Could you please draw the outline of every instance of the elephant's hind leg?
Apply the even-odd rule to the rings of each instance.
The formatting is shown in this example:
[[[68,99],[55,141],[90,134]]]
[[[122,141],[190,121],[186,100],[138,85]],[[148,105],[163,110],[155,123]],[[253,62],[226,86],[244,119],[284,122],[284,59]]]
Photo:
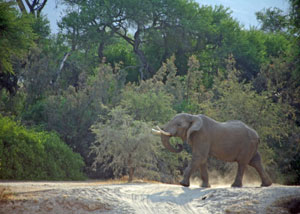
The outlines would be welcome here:
[[[257,170],[258,173],[261,178],[262,182],[261,186],[270,186],[272,183],[271,179],[269,177],[265,171],[262,165],[261,160],[260,154],[257,152],[253,157],[250,162],[249,165],[253,167]]]

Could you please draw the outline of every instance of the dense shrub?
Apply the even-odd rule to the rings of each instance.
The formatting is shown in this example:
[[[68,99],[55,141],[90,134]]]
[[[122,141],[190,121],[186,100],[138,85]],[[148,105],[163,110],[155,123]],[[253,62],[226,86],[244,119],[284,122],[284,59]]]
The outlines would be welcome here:
[[[136,120],[131,116],[127,114],[124,109],[117,107],[108,114],[110,118],[104,122],[97,123],[92,126],[92,131],[96,136],[96,140],[91,147],[91,154],[95,154],[95,159],[93,165],[96,169],[97,164],[105,164],[102,166],[105,170],[112,169],[114,176],[119,177],[125,174],[130,176],[129,177],[128,181],[132,181],[134,175],[141,178],[155,179],[156,181],[159,177],[156,167],[157,158],[158,138],[154,137],[150,132],[151,128],[151,124],[142,121]]]
[[[37,131],[32,129],[28,129],[8,117],[4,117],[0,115],[0,179],[32,180],[38,180],[42,179],[53,180],[60,180],[65,179],[70,180],[83,179],[85,175],[80,171],[84,164],[80,155],[72,152],[72,151],[56,134],[43,131]]]

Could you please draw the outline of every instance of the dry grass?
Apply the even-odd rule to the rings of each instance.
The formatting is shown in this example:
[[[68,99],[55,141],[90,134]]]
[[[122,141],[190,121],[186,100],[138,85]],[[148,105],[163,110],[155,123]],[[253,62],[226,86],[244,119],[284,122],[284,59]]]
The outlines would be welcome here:
[[[13,195],[13,193],[9,187],[4,186],[0,186],[0,201],[6,200],[10,199]]]

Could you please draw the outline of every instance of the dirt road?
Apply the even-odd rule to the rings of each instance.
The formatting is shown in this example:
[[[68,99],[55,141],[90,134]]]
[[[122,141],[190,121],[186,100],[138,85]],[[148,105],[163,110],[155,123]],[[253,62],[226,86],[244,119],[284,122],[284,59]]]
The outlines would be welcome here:
[[[300,199],[300,187],[292,187],[275,185],[267,188],[253,187],[234,188],[228,187],[215,187],[207,189],[201,188],[194,186],[187,188],[176,185],[139,183],[131,184],[105,184],[97,182],[2,182],[0,186],[2,190],[2,198],[0,202],[0,214],[17,213],[26,213],[30,214],[41,213],[62,213],[66,214],[71,213],[87,213],[91,214],[98,213],[153,213],[157,214],[172,213],[201,213],[205,214],[212,213],[214,214],[221,213],[291,213],[287,210],[281,206],[298,206],[299,204],[288,204],[290,199],[296,200]]]

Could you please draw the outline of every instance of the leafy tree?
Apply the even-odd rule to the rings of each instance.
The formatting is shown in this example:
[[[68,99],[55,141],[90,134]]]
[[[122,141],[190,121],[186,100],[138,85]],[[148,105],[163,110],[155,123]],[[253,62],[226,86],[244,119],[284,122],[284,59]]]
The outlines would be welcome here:
[[[71,50],[74,51],[78,48],[80,39],[80,35],[82,31],[82,27],[80,19],[76,13],[74,12],[70,12],[67,16],[63,17],[62,20],[58,25],[62,32],[63,30],[64,32],[64,36],[66,37],[67,41],[71,47]]]
[[[175,113],[175,111],[180,111],[181,109],[182,103],[184,103],[185,97],[184,78],[183,78],[176,74],[178,73],[174,62],[176,58],[173,56],[164,63],[154,76],[150,79],[143,81],[138,85],[128,85],[123,91],[123,98],[121,104],[134,118],[138,120],[153,121],[158,121],[163,123],[169,120]]]
[[[94,124],[97,119],[98,115],[107,115],[108,107],[113,107],[120,99],[120,92],[125,81],[125,77],[123,77],[121,73],[114,73],[113,69],[110,66],[101,64],[98,69],[94,71],[96,75],[88,77],[86,73],[82,73],[79,78],[79,84],[77,88],[70,86],[59,94],[48,96],[44,102],[43,119],[44,120],[43,124],[47,130],[55,130],[66,143],[75,151],[81,154],[88,167],[91,160],[88,156],[90,144],[94,141],[94,137],[90,130],[91,125]],[[92,173],[89,170],[88,173]]]
[[[228,29],[227,32],[231,32],[233,26],[238,24],[229,16],[228,10],[220,6],[214,10],[209,7],[202,7],[201,9],[197,3],[190,1],[169,1],[171,0],[157,1],[149,0],[142,3],[134,0],[130,1],[104,1],[100,2],[92,1],[75,1],[65,0],[71,11],[63,19],[60,25],[62,30],[66,36],[72,40],[72,47],[80,46],[87,50],[88,44],[97,44],[98,48],[98,56],[102,57],[105,50],[105,46],[112,41],[113,35],[123,39],[130,45],[138,61],[139,70],[141,79],[149,78],[154,75],[156,69],[160,67],[161,63],[170,57],[174,54],[178,60],[177,65],[183,73],[186,66],[187,55],[200,49],[205,49],[208,42],[214,48],[220,46],[222,42],[220,39],[221,30]],[[210,24],[219,29],[216,30],[209,27]],[[178,44],[178,40],[183,41]],[[219,25],[223,26],[220,29]],[[218,32],[214,34],[211,32]]]
[[[300,12],[299,4],[299,0],[289,0],[290,4],[291,2],[290,14],[292,22],[292,24],[295,28],[293,29],[298,32],[299,32],[300,27],[300,23],[299,10]]]
[[[123,99],[122,98],[121,104],[128,112],[131,115],[137,120],[148,121],[156,121],[164,123],[174,115],[174,111],[171,106],[172,102],[172,95],[166,93],[162,91],[148,90],[150,91],[143,91],[143,92],[138,89],[135,90],[128,87],[124,91],[122,95]]]
[[[190,112],[190,113],[199,114],[198,103],[202,103],[209,99],[213,96],[211,91],[207,89],[209,85],[206,85],[207,81],[205,79],[204,72],[200,69],[200,65],[199,62],[195,56],[191,56],[189,59],[188,65],[189,67],[187,73],[185,84],[186,101],[183,106],[184,110]]]
[[[24,94],[20,93],[15,94],[17,95],[11,96],[8,91],[4,90],[1,90],[0,93],[0,114],[4,115],[2,116],[20,117],[24,110],[25,101],[25,97]]]
[[[137,61],[132,49],[128,43],[122,39],[118,38],[119,39],[116,38],[112,44],[108,44],[105,48],[103,52],[103,54],[105,57],[106,62],[111,64],[113,67],[118,66],[122,72],[126,71],[127,75],[126,76],[126,82],[138,82],[138,70]]]
[[[278,8],[274,7],[275,8],[262,9],[264,10],[255,13],[257,19],[261,25],[261,28],[259,28],[263,31],[270,32],[286,32],[289,24],[288,15],[284,15],[282,10]]]
[[[43,98],[52,91],[52,87],[51,82],[55,73],[55,67],[50,65],[51,62],[47,55],[46,56],[42,49],[38,48],[34,48],[30,50],[30,54],[25,62],[24,68],[19,68],[20,73],[18,76],[24,80],[23,83],[22,88],[28,96],[27,101],[26,99],[27,106],[32,104],[36,101]]]
[[[229,54],[232,54],[236,60],[236,67],[241,73],[240,79],[243,80],[249,81],[256,77],[260,70],[260,66],[266,61],[266,49],[265,42],[266,36],[263,32],[253,29],[248,30],[250,31],[244,31],[239,35],[237,44],[233,46],[233,51],[227,54],[226,59]],[[226,66],[226,60],[225,61],[224,60]]]
[[[42,131],[37,131],[33,129],[28,129],[8,117],[4,117],[0,115],[0,179],[29,180],[39,180],[43,179],[52,180],[60,180],[64,179],[71,180],[85,179],[82,170],[84,164],[79,154],[75,154],[56,134]]]
[[[300,36],[299,38],[300,32],[300,12],[299,4],[300,6],[299,0],[290,0],[291,6],[290,12],[292,29],[291,32],[294,37],[292,45],[293,46],[292,53],[291,61],[292,69],[292,74],[295,81],[300,82],[300,61],[299,57],[300,53]]]
[[[228,55],[232,53],[237,56],[236,52],[240,50],[239,48],[242,44],[240,43],[243,41],[242,34],[243,32],[237,21],[232,18],[229,9],[222,6],[216,6],[215,8],[202,6],[199,12],[201,17],[197,24],[198,32],[196,37],[197,39],[197,45],[194,50],[189,56],[194,55],[196,56],[200,63],[200,68],[203,72],[203,80],[206,87],[209,88],[213,85],[213,80],[218,70],[225,68],[225,61]],[[239,62],[236,63],[240,64]]]
[[[162,64],[161,68],[158,70],[156,75],[154,78],[163,82],[164,82],[164,89],[166,92],[174,97],[174,99],[172,103],[174,106],[178,106],[183,100],[185,96],[184,94],[184,90],[182,82],[183,82],[183,78],[181,78],[178,74],[178,70],[175,64],[175,58],[173,55],[172,57]]]
[[[285,167],[282,167],[285,173],[292,169],[293,169],[295,173],[291,173],[296,177],[290,179],[289,183],[295,183],[296,180],[299,180],[299,166],[295,163],[299,160],[299,156],[295,153],[290,151],[298,151],[299,141],[299,137],[295,130],[299,128],[300,115],[299,108],[300,104],[299,99],[300,89],[299,82],[296,78],[291,71],[290,63],[286,56],[281,56],[277,58],[271,58],[271,62],[262,66],[260,74],[255,81],[256,87],[263,91],[263,93],[267,93],[270,98],[276,105],[280,105],[285,111],[282,116],[288,119],[288,124],[291,124],[290,130],[287,130],[286,133],[289,133],[286,139],[284,145],[288,148],[285,148],[290,157],[284,160],[286,165]]]
[[[122,109],[117,107],[109,113],[109,119],[104,122],[97,123],[92,126],[92,131],[96,136],[96,140],[91,147],[91,153],[95,153],[95,160],[93,164],[94,168],[98,163],[104,163],[103,166],[106,169],[112,168],[114,176],[118,177],[124,174],[129,175],[128,181],[131,182],[135,174],[152,179],[158,176],[155,169],[156,159],[156,149],[157,141],[150,132],[151,126],[147,123],[135,120]]]
[[[32,25],[33,32],[37,35],[37,39],[36,37],[35,42],[40,48],[44,48],[47,47],[47,43],[50,36],[51,31],[50,28],[50,23],[46,16],[39,16],[38,18],[34,19],[34,21]],[[42,44],[43,43],[45,44]]]
[[[268,91],[270,93],[273,100],[275,102],[283,104],[288,104],[292,106],[297,107],[300,105],[299,100],[300,102],[299,95],[300,85],[295,80],[290,71],[289,66],[289,62],[286,61],[286,57],[281,56],[277,58],[270,58],[270,63],[266,64],[262,66],[261,71],[255,83],[257,84],[260,90]]]
[[[31,17],[25,16],[20,16],[15,8],[13,3],[0,1],[0,30],[1,28],[0,37],[0,47],[1,45],[0,53],[0,90],[4,88],[8,90],[11,94],[15,94],[17,87],[17,83],[18,79],[13,70],[13,64],[16,59],[23,59],[26,55],[30,47],[32,47],[35,36],[32,31],[31,25],[32,21]]]

